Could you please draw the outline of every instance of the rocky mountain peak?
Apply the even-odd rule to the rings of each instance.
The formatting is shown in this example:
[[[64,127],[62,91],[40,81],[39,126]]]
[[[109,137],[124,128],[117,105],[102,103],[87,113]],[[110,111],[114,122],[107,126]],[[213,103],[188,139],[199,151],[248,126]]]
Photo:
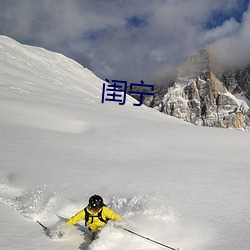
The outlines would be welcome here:
[[[177,70],[177,77],[192,77],[196,75],[200,75],[206,73],[210,68],[209,63],[210,65],[209,55],[208,51],[205,49],[201,49],[201,50],[186,59],[185,62],[180,65]]]
[[[246,77],[246,74],[240,74],[246,78],[239,77],[239,74],[227,72],[218,76],[212,69],[209,51],[204,48],[193,55],[189,57],[181,64],[177,70],[177,75],[175,80],[171,86],[166,86],[164,92],[164,87],[159,88],[153,98],[145,100],[146,105],[153,107],[158,110],[169,115],[179,118],[197,125],[216,127],[243,129],[248,129],[250,126],[250,109],[245,101],[237,98],[233,95],[236,91],[236,86],[238,86],[238,91],[242,91],[241,85],[242,87],[249,83],[249,78]]]

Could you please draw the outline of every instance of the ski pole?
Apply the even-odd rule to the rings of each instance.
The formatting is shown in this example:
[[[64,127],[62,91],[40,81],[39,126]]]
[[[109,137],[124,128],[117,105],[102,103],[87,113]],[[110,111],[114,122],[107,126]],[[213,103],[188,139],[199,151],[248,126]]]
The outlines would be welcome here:
[[[124,230],[130,233],[145,239],[152,242],[167,248],[173,250],[181,250],[178,248],[174,248],[166,245],[157,241],[156,241],[144,236],[130,230],[125,228],[121,228]]]
[[[45,229],[43,230],[48,230],[48,228],[42,224],[42,223],[37,220],[37,223],[43,227]]]

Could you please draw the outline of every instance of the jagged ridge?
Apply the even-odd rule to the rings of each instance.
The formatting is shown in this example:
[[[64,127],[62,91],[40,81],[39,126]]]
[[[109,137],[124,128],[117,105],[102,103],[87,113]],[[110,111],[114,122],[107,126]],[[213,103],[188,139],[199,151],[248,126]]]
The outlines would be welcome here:
[[[205,49],[202,49],[197,53],[186,59],[186,61],[177,69],[177,76],[172,86],[170,87],[162,87],[157,90],[155,96],[150,98],[145,98],[145,104],[169,115],[179,118],[197,125],[228,128],[247,129],[250,127],[250,110],[246,102],[243,100],[236,98],[233,94],[238,93],[242,93],[245,97],[249,97],[249,71],[233,71],[225,73],[213,73],[209,52]]]

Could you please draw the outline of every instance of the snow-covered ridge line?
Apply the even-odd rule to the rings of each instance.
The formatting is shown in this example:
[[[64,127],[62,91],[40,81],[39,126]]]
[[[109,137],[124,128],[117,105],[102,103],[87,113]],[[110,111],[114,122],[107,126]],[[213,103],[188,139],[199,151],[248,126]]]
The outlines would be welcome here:
[[[33,85],[38,86],[42,84],[42,88],[45,88],[52,84],[56,85],[58,89],[72,90],[70,91],[81,92],[93,96],[93,93],[86,92],[83,85],[90,85],[94,93],[95,92],[100,93],[101,89],[100,79],[96,77],[96,83],[94,84],[89,82],[88,78],[95,77],[93,73],[76,62],[71,59],[66,57],[61,54],[52,52],[39,47],[35,47],[21,44],[7,37],[0,36],[0,49],[1,51],[0,56],[2,64],[1,65],[1,74],[2,72],[1,83],[3,84],[5,79],[5,75],[12,74],[15,69],[15,78],[21,77],[25,76],[25,80],[22,85],[26,87],[26,91],[30,91],[32,94]]]

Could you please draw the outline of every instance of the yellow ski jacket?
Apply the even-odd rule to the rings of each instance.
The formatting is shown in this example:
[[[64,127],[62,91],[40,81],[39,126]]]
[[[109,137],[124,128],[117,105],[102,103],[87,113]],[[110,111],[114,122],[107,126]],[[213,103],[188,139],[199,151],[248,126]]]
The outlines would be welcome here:
[[[89,214],[89,216],[88,221],[85,221],[86,224],[92,233],[95,233],[107,223],[103,222],[109,220],[121,222],[121,217],[112,210],[109,208],[105,206],[103,206],[99,211],[95,212],[91,211],[88,207],[85,208]],[[75,224],[81,220],[85,220],[85,210],[83,209],[73,216],[67,221],[67,225],[68,224],[74,225]],[[98,218],[98,216],[100,213],[101,211],[101,217],[103,220],[105,221],[103,221]]]

